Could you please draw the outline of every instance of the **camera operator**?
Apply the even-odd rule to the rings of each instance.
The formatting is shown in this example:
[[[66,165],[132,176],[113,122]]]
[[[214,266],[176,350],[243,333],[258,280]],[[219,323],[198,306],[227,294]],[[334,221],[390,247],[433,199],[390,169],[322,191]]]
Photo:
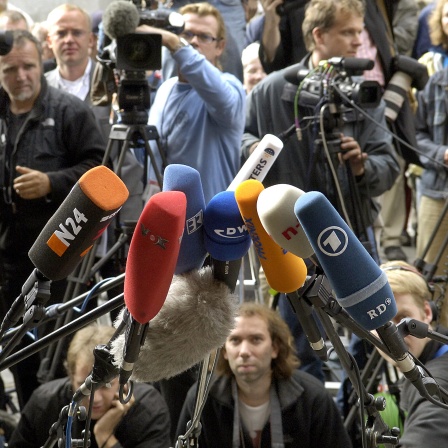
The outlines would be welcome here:
[[[320,62],[333,57],[354,57],[361,43],[360,36],[363,29],[364,10],[362,3],[357,0],[312,0],[307,8],[302,30],[309,53],[300,64],[271,74],[258,84],[248,96],[245,133],[243,137],[242,152],[246,158],[256,147],[261,137],[267,133],[280,135],[294,123],[294,103],[297,87],[287,82],[284,76],[286,72],[293,72],[304,66],[310,69],[317,67]],[[391,143],[391,137],[368,118],[360,120],[361,114],[355,118],[348,112],[344,117],[344,124],[341,135],[340,156],[341,162],[349,165],[361,198],[362,210],[348,209],[348,214],[351,219],[361,212],[368,227],[372,224],[378,212],[375,207],[372,198],[381,194],[391,187],[399,171],[399,167]],[[303,134],[301,142],[293,137],[289,137],[283,150],[265,180],[266,186],[281,183],[288,183],[306,191],[317,190],[325,194],[339,210],[340,208],[336,202],[334,186],[330,180],[328,165],[321,149],[314,145],[312,132],[315,128],[312,119],[302,122]],[[384,103],[380,102],[379,106],[367,109],[367,113],[378,122],[385,124]],[[314,108],[299,106],[299,117],[315,117]],[[347,198],[353,193],[347,189],[349,180],[347,176],[341,179],[341,186]],[[367,236],[358,234],[362,239]]]
[[[184,31],[179,36],[168,31],[144,25],[139,27],[139,31],[162,34],[162,43],[171,53],[179,67],[179,76],[167,80],[159,87],[149,114],[149,124],[156,126],[160,136],[160,144],[164,151],[168,162],[188,165],[198,170],[201,176],[206,203],[216,194],[226,189],[238,171],[240,162],[239,149],[244,128],[245,94],[242,84],[234,75],[221,72],[219,59],[223,52],[226,44],[225,27],[222,17],[216,8],[206,2],[184,5],[179,11],[183,16],[185,23]],[[157,149],[151,141],[155,156],[159,156]]]

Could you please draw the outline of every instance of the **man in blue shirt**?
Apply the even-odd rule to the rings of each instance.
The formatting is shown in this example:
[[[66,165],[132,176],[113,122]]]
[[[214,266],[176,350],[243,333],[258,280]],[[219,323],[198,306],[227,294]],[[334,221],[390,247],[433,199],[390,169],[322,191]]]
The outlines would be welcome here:
[[[160,145],[166,156],[168,164],[175,163],[188,165],[198,170],[201,176],[206,203],[216,194],[226,189],[238,171],[240,162],[239,150],[245,122],[245,93],[241,82],[233,75],[221,72],[219,60],[225,48],[226,39],[224,22],[218,10],[205,2],[187,5],[180,9],[185,21],[184,31],[179,36],[168,31],[142,25],[138,30],[162,34],[162,43],[171,53],[179,68],[179,76],[166,80],[159,88],[149,114],[149,124],[156,126],[160,136]],[[153,153],[160,160],[159,153],[155,143],[151,141]]]

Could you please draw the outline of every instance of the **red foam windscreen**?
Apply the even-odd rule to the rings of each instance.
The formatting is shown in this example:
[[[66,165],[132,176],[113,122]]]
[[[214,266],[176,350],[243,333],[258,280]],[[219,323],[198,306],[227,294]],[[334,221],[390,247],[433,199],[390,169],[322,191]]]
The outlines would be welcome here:
[[[175,191],[159,192],[151,197],[147,203],[137,223],[130,245],[127,261],[124,285],[124,298],[126,306],[132,316],[137,322],[144,324],[150,321],[159,311],[163,305],[170,286],[178,258],[186,214],[186,197],[183,192]]]

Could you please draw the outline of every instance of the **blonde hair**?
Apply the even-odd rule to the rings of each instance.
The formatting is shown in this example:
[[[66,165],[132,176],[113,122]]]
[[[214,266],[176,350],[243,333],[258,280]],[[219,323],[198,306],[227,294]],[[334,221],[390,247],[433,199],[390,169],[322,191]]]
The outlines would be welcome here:
[[[68,12],[77,11],[81,13],[85,17],[88,30],[91,31],[92,26],[91,22],[91,18],[87,11],[82,8],[78,6],[73,4],[66,3],[56,7],[48,14],[46,22],[49,29],[53,26],[55,22],[63,13]]]
[[[425,302],[429,302],[431,299],[431,294],[429,290],[427,282],[415,267],[403,261],[396,260],[388,262],[381,265],[381,269],[385,272],[392,290],[394,294],[408,294],[412,296],[418,307],[424,310]]]

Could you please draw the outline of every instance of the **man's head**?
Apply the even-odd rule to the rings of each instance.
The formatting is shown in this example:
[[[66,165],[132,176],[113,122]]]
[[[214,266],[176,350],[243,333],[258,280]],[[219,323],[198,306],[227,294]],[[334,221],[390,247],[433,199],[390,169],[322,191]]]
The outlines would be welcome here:
[[[403,261],[392,261],[386,263],[381,266],[387,277],[396,301],[398,312],[393,320],[396,325],[404,318],[412,318],[424,322],[429,325],[433,319],[433,315],[430,304],[431,296],[426,280],[422,276],[413,266]],[[416,338],[408,335],[405,339],[411,353],[418,358],[421,354],[426,344],[430,340]]]
[[[219,11],[207,2],[188,4],[182,7],[179,11],[183,16],[185,23],[185,27],[181,36],[185,38],[198,52],[204,55],[206,59],[214,65],[221,69],[219,59],[223,52],[225,47],[226,31],[225,25],[222,17]]]
[[[241,305],[236,321],[236,325],[227,339],[224,348],[221,352],[217,367],[217,374],[234,375],[238,381],[249,382],[255,382],[263,378],[274,376],[278,378],[289,378],[300,363],[295,355],[292,343],[292,337],[288,327],[279,314],[264,305],[249,302]]]
[[[28,30],[28,24],[25,17],[18,11],[12,10],[8,10],[0,13],[0,30],[12,30],[17,29]]]
[[[10,98],[11,104],[11,109],[13,113],[21,113],[28,112],[32,107],[41,90],[42,65],[41,50],[40,44],[34,36],[29,31],[23,30],[13,30],[13,47],[9,53],[0,57],[0,83]]]
[[[47,39],[50,47],[53,50],[58,66],[78,66],[84,69],[88,62],[91,48],[93,44],[93,37],[91,29],[91,20],[89,14],[81,8],[75,5],[67,4],[63,4],[52,10],[47,17],[48,35]]]
[[[364,26],[364,5],[362,0],[311,0],[306,7],[305,17],[302,26],[302,30],[307,50],[317,53],[319,61],[328,59],[332,57],[356,57],[357,49],[361,45],[360,36]]]
[[[94,362],[94,357],[93,350],[98,345],[107,343],[115,332],[114,328],[110,326],[106,326],[90,325],[79,330],[75,335],[70,343],[65,364],[66,369],[74,390],[77,390],[84,382],[91,372]],[[92,419],[97,420],[105,414],[112,407],[112,401],[117,399],[117,394],[119,386],[118,380],[116,377],[111,383],[111,387],[102,387],[95,392],[92,414]],[[83,406],[89,404],[87,398]]]

